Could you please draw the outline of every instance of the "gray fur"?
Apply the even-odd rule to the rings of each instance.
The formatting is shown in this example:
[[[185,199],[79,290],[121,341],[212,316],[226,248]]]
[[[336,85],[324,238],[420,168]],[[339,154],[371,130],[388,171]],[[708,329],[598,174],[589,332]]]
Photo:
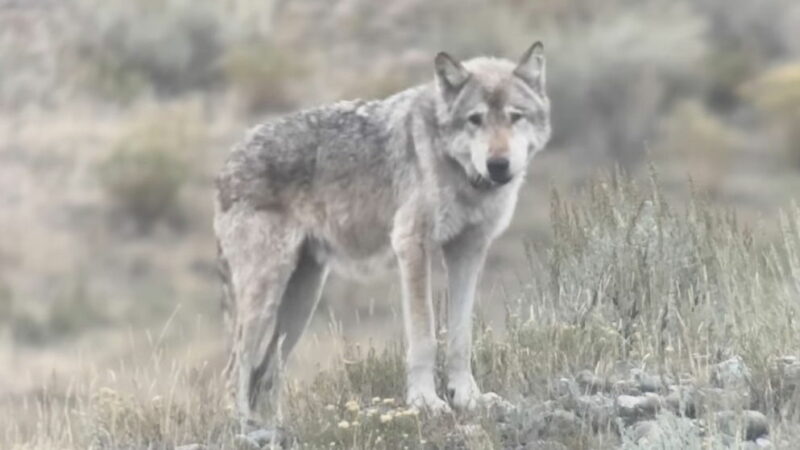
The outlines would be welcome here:
[[[436,81],[400,92],[384,100],[342,102],[292,114],[257,126],[231,153],[217,179],[214,224],[233,323],[233,348],[229,369],[242,420],[252,419],[259,391],[272,385],[281,364],[301,335],[317,303],[329,269],[346,276],[362,278],[397,261],[404,295],[403,307],[408,351],[408,403],[440,410],[448,408],[434,391],[433,368],[436,353],[430,292],[430,255],[437,246],[443,249],[450,280],[448,348],[449,389],[455,407],[472,408],[482,397],[470,373],[470,313],[478,277],[489,243],[508,226],[527,164],[550,138],[549,103],[544,91],[544,59],[539,46],[533,45],[518,65],[502,59],[478,58],[461,63],[446,54],[438,55],[434,64]],[[507,161],[508,174],[490,173],[486,162],[489,157]]]

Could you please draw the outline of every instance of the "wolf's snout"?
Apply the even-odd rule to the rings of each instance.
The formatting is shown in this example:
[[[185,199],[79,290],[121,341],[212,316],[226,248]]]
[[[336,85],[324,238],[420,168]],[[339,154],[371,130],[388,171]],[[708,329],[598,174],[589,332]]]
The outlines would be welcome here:
[[[509,181],[511,177],[509,170],[510,164],[508,159],[504,157],[492,157],[487,160],[487,169],[490,179],[493,181],[501,184]]]

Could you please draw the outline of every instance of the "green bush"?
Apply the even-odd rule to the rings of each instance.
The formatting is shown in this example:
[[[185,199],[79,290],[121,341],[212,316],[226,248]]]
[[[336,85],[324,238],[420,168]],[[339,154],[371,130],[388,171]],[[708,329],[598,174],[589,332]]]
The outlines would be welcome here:
[[[750,99],[763,112],[778,135],[789,158],[800,166],[800,63],[793,63],[769,70],[753,81],[745,85],[742,89],[743,94]]]
[[[196,89],[207,89],[220,79],[219,59],[224,51],[226,35],[224,16],[218,5],[211,1],[151,0],[131,2],[118,0],[83,0],[76,3],[76,11],[70,18],[81,26],[71,28],[69,61],[84,73],[90,89],[110,98],[129,100],[149,90],[161,95],[173,95]]]
[[[108,323],[111,318],[106,304],[99,304],[89,291],[85,278],[79,276],[59,283],[59,290],[43,310],[35,310],[28,304],[14,301],[10,290],[0,291],[0,325],[8,325],[11,331],[10,335],[16,344],[40,345],[77,336],[82,332]]]
[[[133,218],[140,229],[145,230],[178,206],[178,198],[181,190],[192,174],[191,152],[196,151],[204,139],[196,118],[183,112],[155,114],[135,123],[114,144],[109,155],[98,167],[99,180],[105,193],[118,210]]]
[[[295,102],[290,87],[291,82],[305,73],[306,69],[302,61],[292,54],[276,47],[262,42],[263,43],[252,43],[232,48],[223,58],[223,66],[226,80],[248,112],[253,113],[288,109],[294,106]]]
[[[697,187],[716,193],[729,169],[735,153],[739,148],[743,139],[738,132],[715,116],[698,101],[686,100],[675,105],[670,113],[664,119],[659,130],[658,137],[653,148],[653,156],[661,163],[679,167],[681,172],[685,171],[690,174]]]

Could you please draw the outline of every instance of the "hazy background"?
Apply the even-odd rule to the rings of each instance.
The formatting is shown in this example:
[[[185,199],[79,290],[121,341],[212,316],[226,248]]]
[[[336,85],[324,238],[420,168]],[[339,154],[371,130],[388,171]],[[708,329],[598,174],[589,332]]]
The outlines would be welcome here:
[[[0,408],[13,408],[47,384],[68,384],[71,378],[120,373],[120,367],[145,367],[155,345],[186,364],[218,363],[225,357],[211,222],[212,179],[229,147],[250,127],[269,116],[338,99],[377,98],[431,79],[433,55],[443,49],[460,58],[489,54],[516,59],[535,39],[545,42],[554,131],[551,147],[533,163],[514,223],[491,252],[479,308],[490,321],[502,318],[502,303],[525,283],[530,249],[548,242],[549,191],[556,187],[567,195],[598,171],[620,167],[645,177],[652,163],[668,193],[682,199],[689,187],[723,205],[735,207],[742,221],[755,227],[771,227],[778,212],[800,192],[800,4],[795,0],[527,0],[397,0],[389,2],[362,0],[0,0]],[[392,275],[367,287],[331,279],[310,335],[302,341],[294,371],[305,376],[332,354],[328,331],[360,322],[357,331],[344,330],[349,340],[378,342],[399,337],[399,292]]]

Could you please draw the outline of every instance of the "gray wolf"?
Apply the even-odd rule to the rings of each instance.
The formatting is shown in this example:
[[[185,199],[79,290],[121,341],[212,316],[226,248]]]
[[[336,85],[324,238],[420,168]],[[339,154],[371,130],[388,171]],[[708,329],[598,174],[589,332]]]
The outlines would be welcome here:
[[[232,350],[228,368],[237,408],[244,424],[256,420],[258,395],[273,388],[281,365],[290,354],[313,314],[329,271],[359,279],[395,261],[401,281],[407,356],[407,404],[440,412],[451,408],[436,392],[434,380],[436,340],[431,294],[431,257],[440,248],[449,278],[446,360],[447,390],[453,407],[470,410],[485,399],[471,373],[471,314],[478,278],[490,243],[509,225],[528,164],[550,138],[549,101],[545,91],[545,60],[541,43],[537,42],[517,62],[481,56],[461,63],[443,51],[435,57],[433,82],[413,87],[381,100],[342,102],[296,113],[262,123],[233,149],[218,176],[214,222],[232,332]]]

